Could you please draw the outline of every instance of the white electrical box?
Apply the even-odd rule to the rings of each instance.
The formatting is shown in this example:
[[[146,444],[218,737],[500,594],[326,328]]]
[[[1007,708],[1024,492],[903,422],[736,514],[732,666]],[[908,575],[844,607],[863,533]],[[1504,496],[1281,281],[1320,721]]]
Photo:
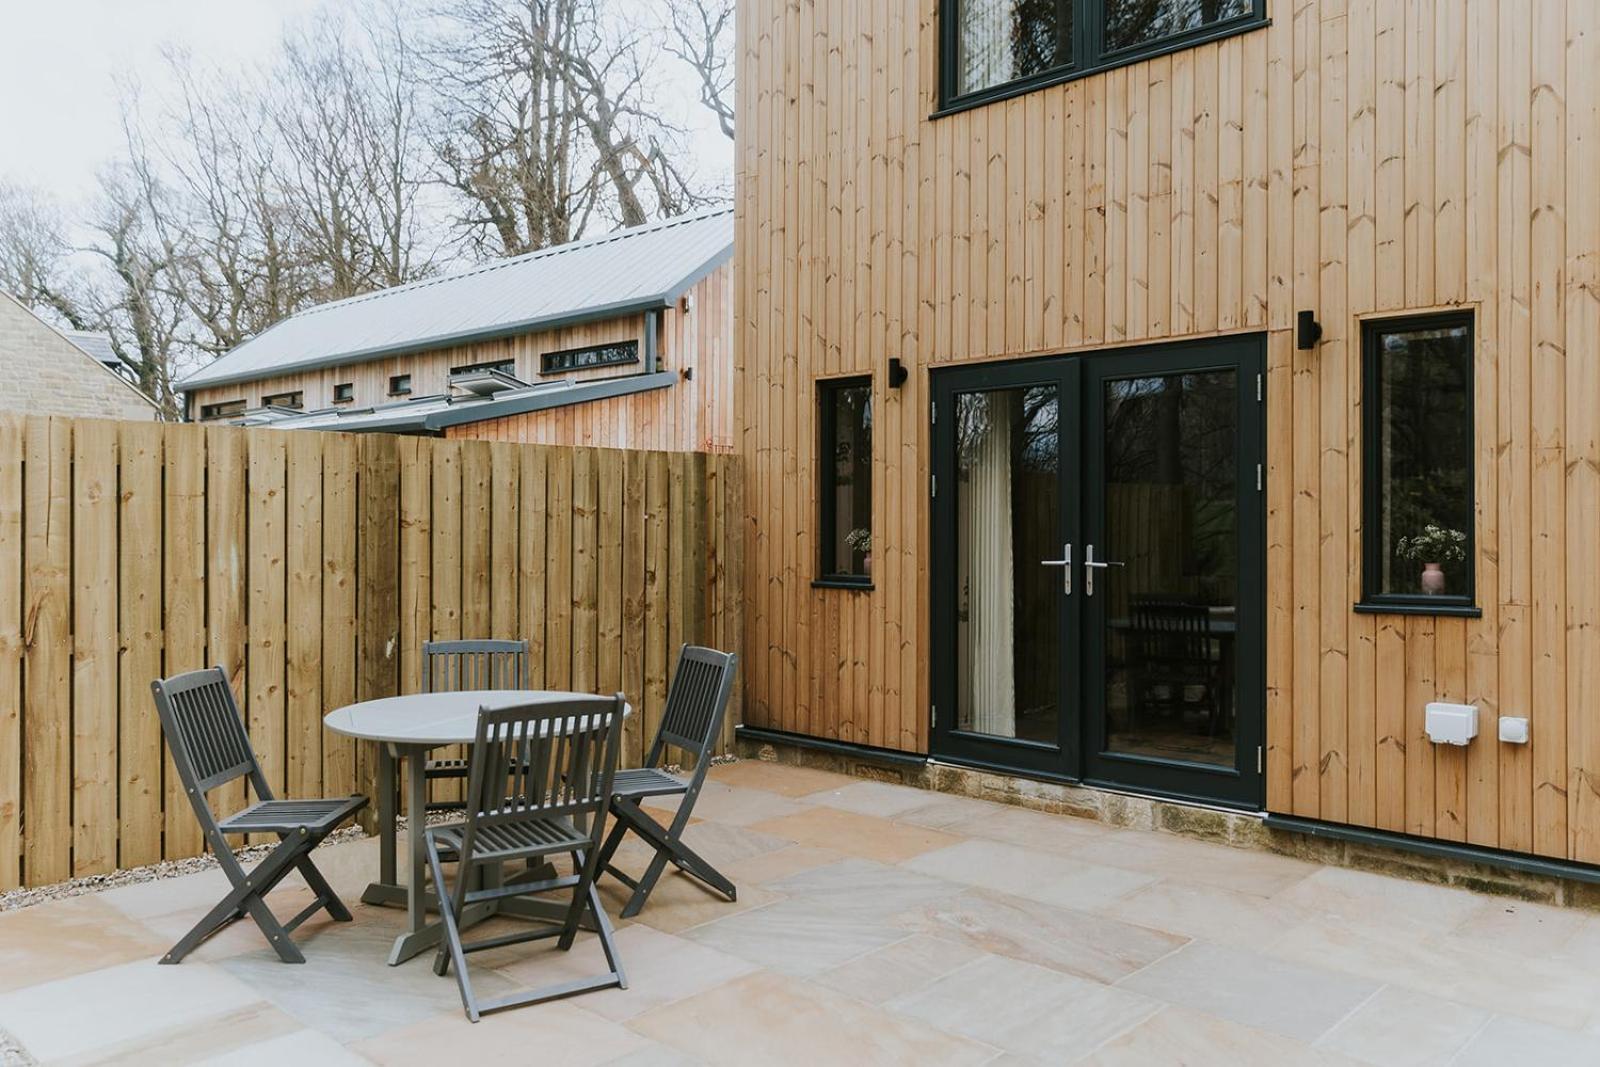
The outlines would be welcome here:
[[[1500,741],[1508,743],[1525,744],[1529,742],[1529,720],[1524,717],[1501,717],[1498,721],[1498,736]]]
[[[1436,744],[1467,745],[1478,733],[1478,708],[1474,705],[1434,702],[1426,704],[1425,728],[1430,740]]]

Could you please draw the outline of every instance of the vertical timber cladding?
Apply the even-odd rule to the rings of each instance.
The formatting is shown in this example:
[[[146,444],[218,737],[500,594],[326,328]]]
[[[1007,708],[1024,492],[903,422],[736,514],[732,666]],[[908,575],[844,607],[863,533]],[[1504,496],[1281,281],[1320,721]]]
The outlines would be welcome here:
[[[1600,537],[1600,197],[1600,6],[1586,0],[1268,0],[1269,27],[936,119],[938,0],[743,0],[740,13],[736,336],[740,347],[740,449],[746,460],[746,720],[761,726],[910,751],[927,751],[927,371],[938,364],[1241,331],[1268,331],[1268,807],[1275,812],[1600,863]],[[1476,312],[1476,561],[1481,619],[1356,614],[1361,536],[1359,321],[1385,313],[1461,306]],[[814,590],[815,379],[846,373],[875,376],[875,591]],[[1436,698],[1478,703],[1486,726],[1466,749],[1432,746],[1423,734],[1423,703]],[[1316,351],[1296,351],[1291,330],[1297,309],[1314,309],[1326,332]],[[1531,717],[1531,744],[1501,745],[1493,727],[1497,714]],[[891,355],[913,369],[903,389],[885,383]]]
[[[735,648],[741,628],[740,457],[171,424],[0,416],[0,891],[197,854],[201,836],[161,741],[149,689],[152,679],[217,664],[229,676],[270,783],[288,795],[337,795],[374,789],[374,752],[322,730],[322,715],[354,700],[417,690],[421,642],[434,637],[525,636],[534,650],[533,685],[626,693],[633,707],[622,758],[637,762],[659,724],[678,641]],[[242,781],[213,791],[213,806],[228,814],[247,801]],[[725,751],[740,712],[736,696],[721,743]]]

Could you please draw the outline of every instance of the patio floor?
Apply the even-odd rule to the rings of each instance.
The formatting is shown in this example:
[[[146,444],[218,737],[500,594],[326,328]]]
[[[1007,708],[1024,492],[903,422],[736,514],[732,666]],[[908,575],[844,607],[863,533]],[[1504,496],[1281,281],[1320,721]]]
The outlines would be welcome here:
[[[0,1025],[23,1050],[19,1063],[298,1064],[465,1062],[480,1056],[563,1064],[955,1063],[1234,1064],[1600,1063],[1600,917],[1213,845],[779,765],[743,762],[716,768],[688,838],[741,886],[738,904],[724,903],[672,872],[637,922],[622,925],[618,939],[631,986],[465,1022],[453,980],[433,976],[428,955],[393,970],[382,963],[401,913],[352,903],[377,866],[372,840],[322,849],[318,861],[357,914],[348,926],[313,919],[296,935],[310,962],[302,967],[278,964],[251,923],[237,923],[176,968],[153,960],[223,893],[217,871],[64,900],[0,915]],[[599,970],[594,938],[584,937],[567,957],[543,942],[475,956],[483,993]],[[287,917],[309,899],[303,888],[283,888],[271,901]],[[607,895],[614,915],[623,898],[612,882]]]

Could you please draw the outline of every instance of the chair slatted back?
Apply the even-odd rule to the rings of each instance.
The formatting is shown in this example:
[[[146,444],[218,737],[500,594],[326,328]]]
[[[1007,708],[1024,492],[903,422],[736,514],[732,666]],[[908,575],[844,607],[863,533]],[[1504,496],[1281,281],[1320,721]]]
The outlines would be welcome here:
[[[430,641],[424,643],[421,670],[422,691],[426,693],[500,689],[527,689],[529,662],[529,646],[526,640],[463,640],[459,641]]]
[[[190,793],[202,797],[208,790],[250,774],[260,799],[271,799],[270,794],[261,795],[265,784],[227,677],[220,666],[154,681],[151,689],[176,769]]]
[[[1210,661],[1211,649],[1210,609],[1206,606],[1178,598],[1151,595],[1136,597],[1133,606],[1133,618],[1138,654],[1145,663],[1156,666],[1194,670]]]
[[[677,671],[671,683],[660,729],[646,763],[654,767],[663,754],[664,746],[669,744],[693,754],[698,764],[703,764],[706,754],[719,736],[731,691],[737,660],[736,655],[698,646],[684,645],[681,651]]]
[[[612,698],[578,697],[556,703],[543,703],[480,711],[470,763],[466,832],[469,842],[475,826],[525,821],[540,817],[565,817],[578,821],[602,813],[609,805],[626,703],[620,694]],[[590,824],[597,834],[601,818]]]

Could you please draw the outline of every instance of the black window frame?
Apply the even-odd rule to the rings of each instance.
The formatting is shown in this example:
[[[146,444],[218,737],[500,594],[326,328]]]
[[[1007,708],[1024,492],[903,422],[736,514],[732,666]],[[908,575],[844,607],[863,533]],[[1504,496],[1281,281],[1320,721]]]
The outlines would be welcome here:
[[[390,376],[388,380],[388,395],[393,396],[411,395],[412,391],[412,375],[407,373]]]
[[[334,404],[349,403],[354,402],[354,383],[336,383],[333,388],[332,399]]]
[[[1372,318],[1360,322],[1362,411],[1361,415],[1362,599],[1353,607],[1357,613],[1481,617],[1477,602],[1477,566],[1476,543],[1477,494],[1476,357],[1477,352],[1476,315],[1473,308]],[[1375,532],[1381,529],[1382,497],[1380,436],[1382,431],[1382,413],[1377,402],[1382,385],[1382,355],[1379,339],[1382,335],[1407,331],[1448,329],[1465,325],[1468,334],[1469,388],[1465,415],[1472,447],[1466,448],[1467,485],[1471,487],[1466,534],[1465,559],[1466,591],[1435,594],[1382,592],[1384,546]]]
[[[304,390],[289,390],[282,392],[263,396],[262,407],[279,407],[295,409],[304,409]]]
[[[563,374],[606,367],[631,365],[639,363],[639,343],[636,338],[593,345],[589,345],[543,353],[540,358],[540,372],[541,376]],[[595,352],[616,354],[605,355],[593,362],[578,365],[574,362],[577,357]]]
[[[872,375],[852,375],[816,380],[816,397],[818,418],[817,461],[815,467],[817,474],[818,527],[815,586],[867,590],[874,588],[871,574],[841,573],[837,565],[835,529],[838,520],[836,486],[837,465],[829,459],[830,445],[836,438],[837,422],[837,405],[834,401],[835,394],[847,389],[867,388],[869,404],[875,404]],[[874,471],[875,441],[867,456],[868,472]],[[867,527],[870,536],[875,526],[869,497]]]
[[[1243,15],[1153,41],[1107,51],[1104,45],[1104,0],[1058,0],[1058,7],[1072,10],[1073,44],[1071,61],[1033,75],[962,94],[957,91],[955,58],[959,50],[959,5],[983,0],[939,0],[939,109],[933,114],[934,119],[1151,58],[1187,49],[1268,26],[1267,0],[1249,0],[1251,10]]]
[[[231,400],[206,404],[202,404],[200,408],[200,421],[214,421],[243,414],[247,408],[247,400],[242,398]]]

